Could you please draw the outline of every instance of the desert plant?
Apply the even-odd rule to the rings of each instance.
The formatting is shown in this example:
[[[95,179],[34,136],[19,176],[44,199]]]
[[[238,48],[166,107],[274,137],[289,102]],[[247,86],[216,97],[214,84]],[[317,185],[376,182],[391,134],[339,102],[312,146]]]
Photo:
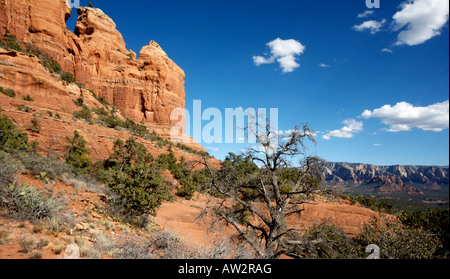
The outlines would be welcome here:
[[[6,42],[2,43],[6,48],[15,50],[20,52],[23,50],[21,46],[21,43],[14,34],[10,34],[8,29],[6,29],[4,37],[5,35]]]
[[[34,117],[31,121],[31,126],[30,124],[28,128],[31,130],[31,131],[35,133],[39,133],[40,131],[40,126],[38,118],[35,115]]]
[[[40,239],[36,245],[36,249],[39,250],[45,247],[49,244],[50,241],[47,238],[43,237],[41,238]]]
[[[417,228],[422,229],[428,231],[435,236],[440,239],[443,245],[437,252],[438,256],[447,256],[448,258],[449,252],[450,239],[449,234],[449,209],[440,209],[430,208],[426,210],[406,211],[399,214],[399,219],[402,223],[404,225],[410,228]]]
[[[95,109],[94,108],[94,113],[95,113],[101,117],[107,117],[109,114],[109,112],[103,107]]]
[[[127,172],[112,170],[109,171],[111,178],[108,182],[108,187],[119,196],[125,208],[129,210],[133,214],[144,214],[148,212],[155,214],[158,207],[165,201],[170,200],[170,194],[167,189],[166,184],[157,171],[150,166],[140,163],[136,163],[131,166]]]
[[[412,228],[404,226],[398,220],[386,217],[385,216],[382,223],[378,219],[373,219],[363,227],[363,231],[355,240],[357,245],[361,247],[359,250],[363,251],[363,247],[375,244],[380,248],[380,257],[383,259],[430,259],[434,258],[437,251],[442,248],[442,244],[437,237],[420,228]]]
[[[353,241],[345,232],[333,225],[321,224],[323,225],[317,225],[310,228],[302,235],[297,234],[297,240],[293,240],[290,244],[294,246],[295,255],[301,255],[307,259],[350,259],[357,258],[360,253]]]
[[[43,64],[43,65],[51,74],[55,73],[58,74],[62,72],[62,68],[60,64],[55,60],[47,54],[40,53],[42,54],[38,55],[37,55]]]
[[[75,79],[72,73],[68,72],[64,72],[64,70],[60,75],[62,80],[66,82],[71,83],[75,82]]]
[[[80,96],[77,100],[73,100],[73,101],[77,106],[82,107],[84,104],[84,99],[81,97]]]
[[[28,112],[26,113],[30,112],[30,108],[28,106],[21,104],[16,108],[19,110],[24,112]]]
[[[20,251],[20,252],[25,253],[30,253],[33,251],[35,243],[35,239],[31,237],[30,238],[23,236],[21,236],[18,240],[19,244],[22,248]]]
[[[15,94],[14,90],[10,89],[5,89],[2,87],[0,87],[0,93],[1,93],[9,97],[14,98],[15,98],[16,94]]]
[[[25,183],[21,187],[13,184],[3,189],[3,195],[5,198],[1,203],[9,209],[9,210],[17,213],[19,217],[34,220],[40,220],[44,218],[53,216],[59,212],[64,208],[63,204],[53,198],[49,198],[42,192],[33,187],[29,186]]]
[[[13,183],[15,174],[20,170],[22,169],[22,164],[21,166],[20,161],[15,158],[10,154],[3,151],[0,151],[0,187],[3,187]]]
[[[80,111],[76,112],[73,113],[74,117],[79,118],[77,119],[82,119],[88,122],[91,122],[92,120],[92,113],[90,109],[90,108],[85,105],[82,105],[82,109]]]
[[[74,135],[72,138],[66,137],[67,142],[68,141],[69,145],[65,146],[68,150],[65,157],[65,162],[69,165],[73,167],[77,173],[81,174],[82,173],[86,173],[90,170],[92,166],[92,162],[88,155],[90,152],[86,147],[87,141],[76,131],[74,131]]]
[[[30,102],[35,100],[29,95],[25,95],[27,96],[23,97],[23,100],[27,101],[31,101]]]
[[[39,178],[42,178],[47,181],[55,181],[63,174],[71,171],[70,167],[62,161],[59,157],[49,156],[43,156],[39,154],[23,154],[20,159],[25,168],[33,175]]]
[[[99,179],[107,185],[116,196],[116,198],[113,202],[116,208],[121,208],[124,210],[114,210],[120,212],[120,215],[127,216],[137,216],[144,215],[148,213],[154,214],[157,207],[161,205],[163,201],[170,200],[170,195],[167,188],[166,183],[159,174],[159,166],[153,161],[153,157],[149,154],[145,146],[135,141],[132,136],[125,142],[119,139],[115,140],[113,151],[109,159],[105,160],[99,174]]]
[[[29,149],[28,140],[28,136],[26,133],[22,132],[16,128],[15,124],[5,115],[1,113],[1,108],[0,110],[0,150],[13,151],[25,151]]]

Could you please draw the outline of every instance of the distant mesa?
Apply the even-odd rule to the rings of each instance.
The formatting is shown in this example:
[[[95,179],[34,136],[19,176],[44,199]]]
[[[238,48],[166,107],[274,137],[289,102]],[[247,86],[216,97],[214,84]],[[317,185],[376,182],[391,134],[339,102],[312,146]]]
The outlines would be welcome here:
[[[415,195],[424,194],[421,189],[432,190],[439,190],[449,184],[449,167],[427,166],[404,166],[400,165],[392,166],[378,166],[367,164],[344,163],[342,162],[338,163],[328,162],[323,169],[323,174],[325,179],[325,183],[329,186],[340,189],[353,188],[360,186],[370,186],[370,191],[380,194],[386,194],[399,193]]]

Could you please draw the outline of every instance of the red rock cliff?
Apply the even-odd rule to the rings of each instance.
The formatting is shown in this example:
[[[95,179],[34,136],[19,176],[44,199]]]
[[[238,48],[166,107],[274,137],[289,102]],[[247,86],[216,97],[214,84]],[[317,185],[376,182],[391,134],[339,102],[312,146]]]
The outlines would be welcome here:
[[[71,15],[71,10],[66,0],[0,0],[0,33],[5,34],[6,30],[17,36],[19,40],[33,45],[59,61],[64,71],[73,72],[77,82],[85,85],[87,89],[93,90],[98,96],[102,96],[110,103],[118,107],[123,115],[135,121],[148,123],[169,124],[172,108],[185,108],[184,71],[174,63],[161,48],[158,44],[152,41],[149,45],[142,48],[137,59],[135,53],[126,49],[126,45],[113,20],[97,8],[82,7],[78,9],[78,19],[75,32],[68,30],[65,23]]]

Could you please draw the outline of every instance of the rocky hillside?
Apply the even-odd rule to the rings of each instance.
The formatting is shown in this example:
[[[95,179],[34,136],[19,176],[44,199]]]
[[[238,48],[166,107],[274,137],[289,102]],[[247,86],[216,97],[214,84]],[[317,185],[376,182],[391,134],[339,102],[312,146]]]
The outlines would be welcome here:
[[[417,194],[423,194],[421,189],[430,190],[440,190],[443,186],[449,184],[449,167],[425,166],[377,166],[368,164],[334,163],[329,162],[325,165],[323,171],[326,183],[335,188],[339,188],[343,189],[358,186],[367,185],[371,186],[373,191],[380,193],[394,193]]]

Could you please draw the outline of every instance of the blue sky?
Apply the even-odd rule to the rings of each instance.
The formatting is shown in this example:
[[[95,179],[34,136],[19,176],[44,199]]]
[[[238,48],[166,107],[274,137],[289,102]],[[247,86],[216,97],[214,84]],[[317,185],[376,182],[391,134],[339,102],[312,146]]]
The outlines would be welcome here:
[[[151,40],[158,42],[165,51],[186,73],[186,107],[192,112],[193,100],[201,100],[203,108],[213,107],[225,112],[225,108],[278,108],[279,129],[285,131],[307,121],[316,132],[317,144],[308,151],[330,161],[340,161],[390,165],[398,164],[449,165],[448,93],[449,89],[449,55],[448,0],[420,0],[408,1],[380,0],[380,8],[367,9],[365,0],[336,1],[328,0],[271,1],[267,0],[251,1],[199,1],[195,0],[119,1],[93,0],[93,6],[100,8],[114,20],[129,49],[137,52]],[[203,144],[213,156],[222,159],[229,152],[240,152],[246,144],[214,144]],[[76,17],[76,11],[67,24],[73,28]],[[80,3],[87,6],[88,0]]]

